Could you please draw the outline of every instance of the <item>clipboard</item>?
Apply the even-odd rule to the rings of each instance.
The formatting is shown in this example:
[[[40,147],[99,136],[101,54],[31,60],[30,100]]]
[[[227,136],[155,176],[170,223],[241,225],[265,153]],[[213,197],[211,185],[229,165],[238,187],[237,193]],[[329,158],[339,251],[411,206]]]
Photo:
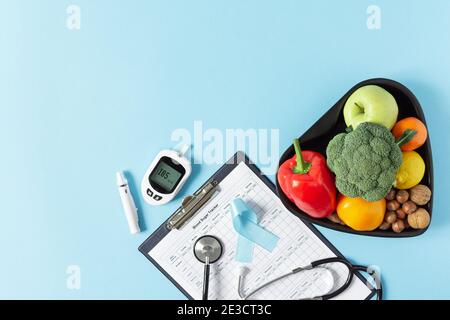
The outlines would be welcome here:
[[[235,154],[195,192],[192,196],[186,197],[181,206],[151,235],[138,247],[139,251],[163,274],[190,300],[195,300],[185,289],[185,288],[172,277],[149,253],[171,232],[175,229],[182,230],[184,225],[204,206],[212,199],[218,191],[217,186],[243,161],[251,170],[278,198],[275,186],[243,152],[240,151]],[[306,221],[300,219],[307,228],[334,254],[339,257],[344,258],[344,257],[313,225]],[[364,299],[369,300],[375,295],[375,290],[370,288],[370,294]],[[367,281],[360,273],[356,272],[355,275],[364,283]]]

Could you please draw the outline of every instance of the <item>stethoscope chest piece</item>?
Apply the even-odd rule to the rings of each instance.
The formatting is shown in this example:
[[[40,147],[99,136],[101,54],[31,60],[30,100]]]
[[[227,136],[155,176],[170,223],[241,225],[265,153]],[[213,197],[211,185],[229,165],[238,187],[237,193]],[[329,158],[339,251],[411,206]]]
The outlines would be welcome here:
[[[221,257],[223,249],[220,241],[216,237],[207,235],[201,237],[195,242],[194,249],[194,254],[197,259],[202,263],[207,263],[211,264],[216,262]]]
[[[194,254],[198,261],[204,264],[203,296],[202,294],[203,301],[208,299],[210,267],[211,264],[219,260],[223,252],[223,248],[221,243],[218,238],[209,235],[205,235],[197,239],[194,245]]]

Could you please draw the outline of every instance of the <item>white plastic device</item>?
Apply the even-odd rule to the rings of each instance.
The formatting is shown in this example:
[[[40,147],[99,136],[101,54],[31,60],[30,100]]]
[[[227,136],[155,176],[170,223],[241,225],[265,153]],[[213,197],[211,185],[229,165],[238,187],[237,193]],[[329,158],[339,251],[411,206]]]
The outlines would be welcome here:
[[[133,198],[128,185],[128,182],[123,172],[120,171],[116,173],[117,185],[119,189],[119,192],[125,214],[129,227],[131,234],[136,234],[140,232],[140,228],[138,222],[138,218],[137,209]]]
[[[186,144],[179,151],[171,150],[162,150],[151,163],[144,176],[141,185],[141,192],[144,199],[149,205],[160,205],[165,204],[172,200],[180,190],[190,175],[192,170],[190,162],[184,155],[190,147]]]

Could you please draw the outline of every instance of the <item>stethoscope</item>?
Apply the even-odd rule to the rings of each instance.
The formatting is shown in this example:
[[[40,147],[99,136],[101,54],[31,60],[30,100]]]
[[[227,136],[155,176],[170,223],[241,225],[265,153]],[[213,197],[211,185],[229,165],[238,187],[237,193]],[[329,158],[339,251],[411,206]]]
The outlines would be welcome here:
[[[245,276],[248,270],[244,267],[240,267],[240,272],[238,286],[238,293],[241,299],[247,300],[261,290],[281,280],[298,273],[315,269],[322,269],[323,273],[322,280],[324,288],[324,294],[307,298],[303,298],[298,300],[328,300],[339,295],[349,287],[356,272],[361,272],[366,273],[374,280],[374,285],[367,281],[368,286],[373,289],[377,297],[377,300],[382,300],[382,287],[380,275],[373,269],[365,266],[358,265],[354,265],[342,258],[338,257],[333,257],[315,261],[304,267],[298,267],[253,289],[248,293],[244,295],[243,286]],[[348,269],[348,275],[344,283],[338,288],[334,290],[335,280],[331,270],[325,266],[330,263],[340,263]]]
[[[306,271],[320,268],[324,275],[321,279],[325,287],[324,294],[312,297],[299,299],[302,300],[328,300],[339,295],[349,287],[356,272],[361,272],[366,273],[374,280],[374,285],[367,283],[370,288],[374,290],[378,300],[382,300],[382,287],[380,275],[374,269],[364,266],[358,265],[354,265],[342,258],[338,257],[333,257],[315,261],[304,267],[298,267],[261,285],[245,294],[243,288],[245,277],[248,269],[241,266],[238,283],[238,293],[240,298],[246,300],[253,296],[258,292],[267,287],[290,276]],[[223,251],[223,247],[219,239],[213,236],[208,235],[198,238],[194,245],[194,255],[204,266],[203,292],[202,296],[203,300],[208,300],[208,296],[210,269],[210,265],[219,260]],[[339,288],[335,289],[335,279],[330,269],[325,266],[331,263],[339,263],[348,269],[348,275],[344,283]]]
[[[222,245],[218,238],[209,235],[205,235],[197,239],[194,245],[194,255],[200,262],[204,264],[203,292],[202,297],[203,300],[208,300],[209,281],[210,273],[210,265],[216,262],[221,257],[223,250]]]

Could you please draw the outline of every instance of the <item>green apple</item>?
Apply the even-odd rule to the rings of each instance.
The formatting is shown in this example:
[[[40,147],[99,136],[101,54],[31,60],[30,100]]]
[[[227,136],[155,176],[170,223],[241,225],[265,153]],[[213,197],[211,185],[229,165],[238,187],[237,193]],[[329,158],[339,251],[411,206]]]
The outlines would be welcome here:
[[[398,114],[398,106],[394,97],[387,90],[375,85],[368,85],[359,88],[354,92],[350,96],[345,104],[343,112],[346,125],[356,129],[358,125],[364,122],[370,122],[379,124],[384,126],[391,130],[397,120]]]

